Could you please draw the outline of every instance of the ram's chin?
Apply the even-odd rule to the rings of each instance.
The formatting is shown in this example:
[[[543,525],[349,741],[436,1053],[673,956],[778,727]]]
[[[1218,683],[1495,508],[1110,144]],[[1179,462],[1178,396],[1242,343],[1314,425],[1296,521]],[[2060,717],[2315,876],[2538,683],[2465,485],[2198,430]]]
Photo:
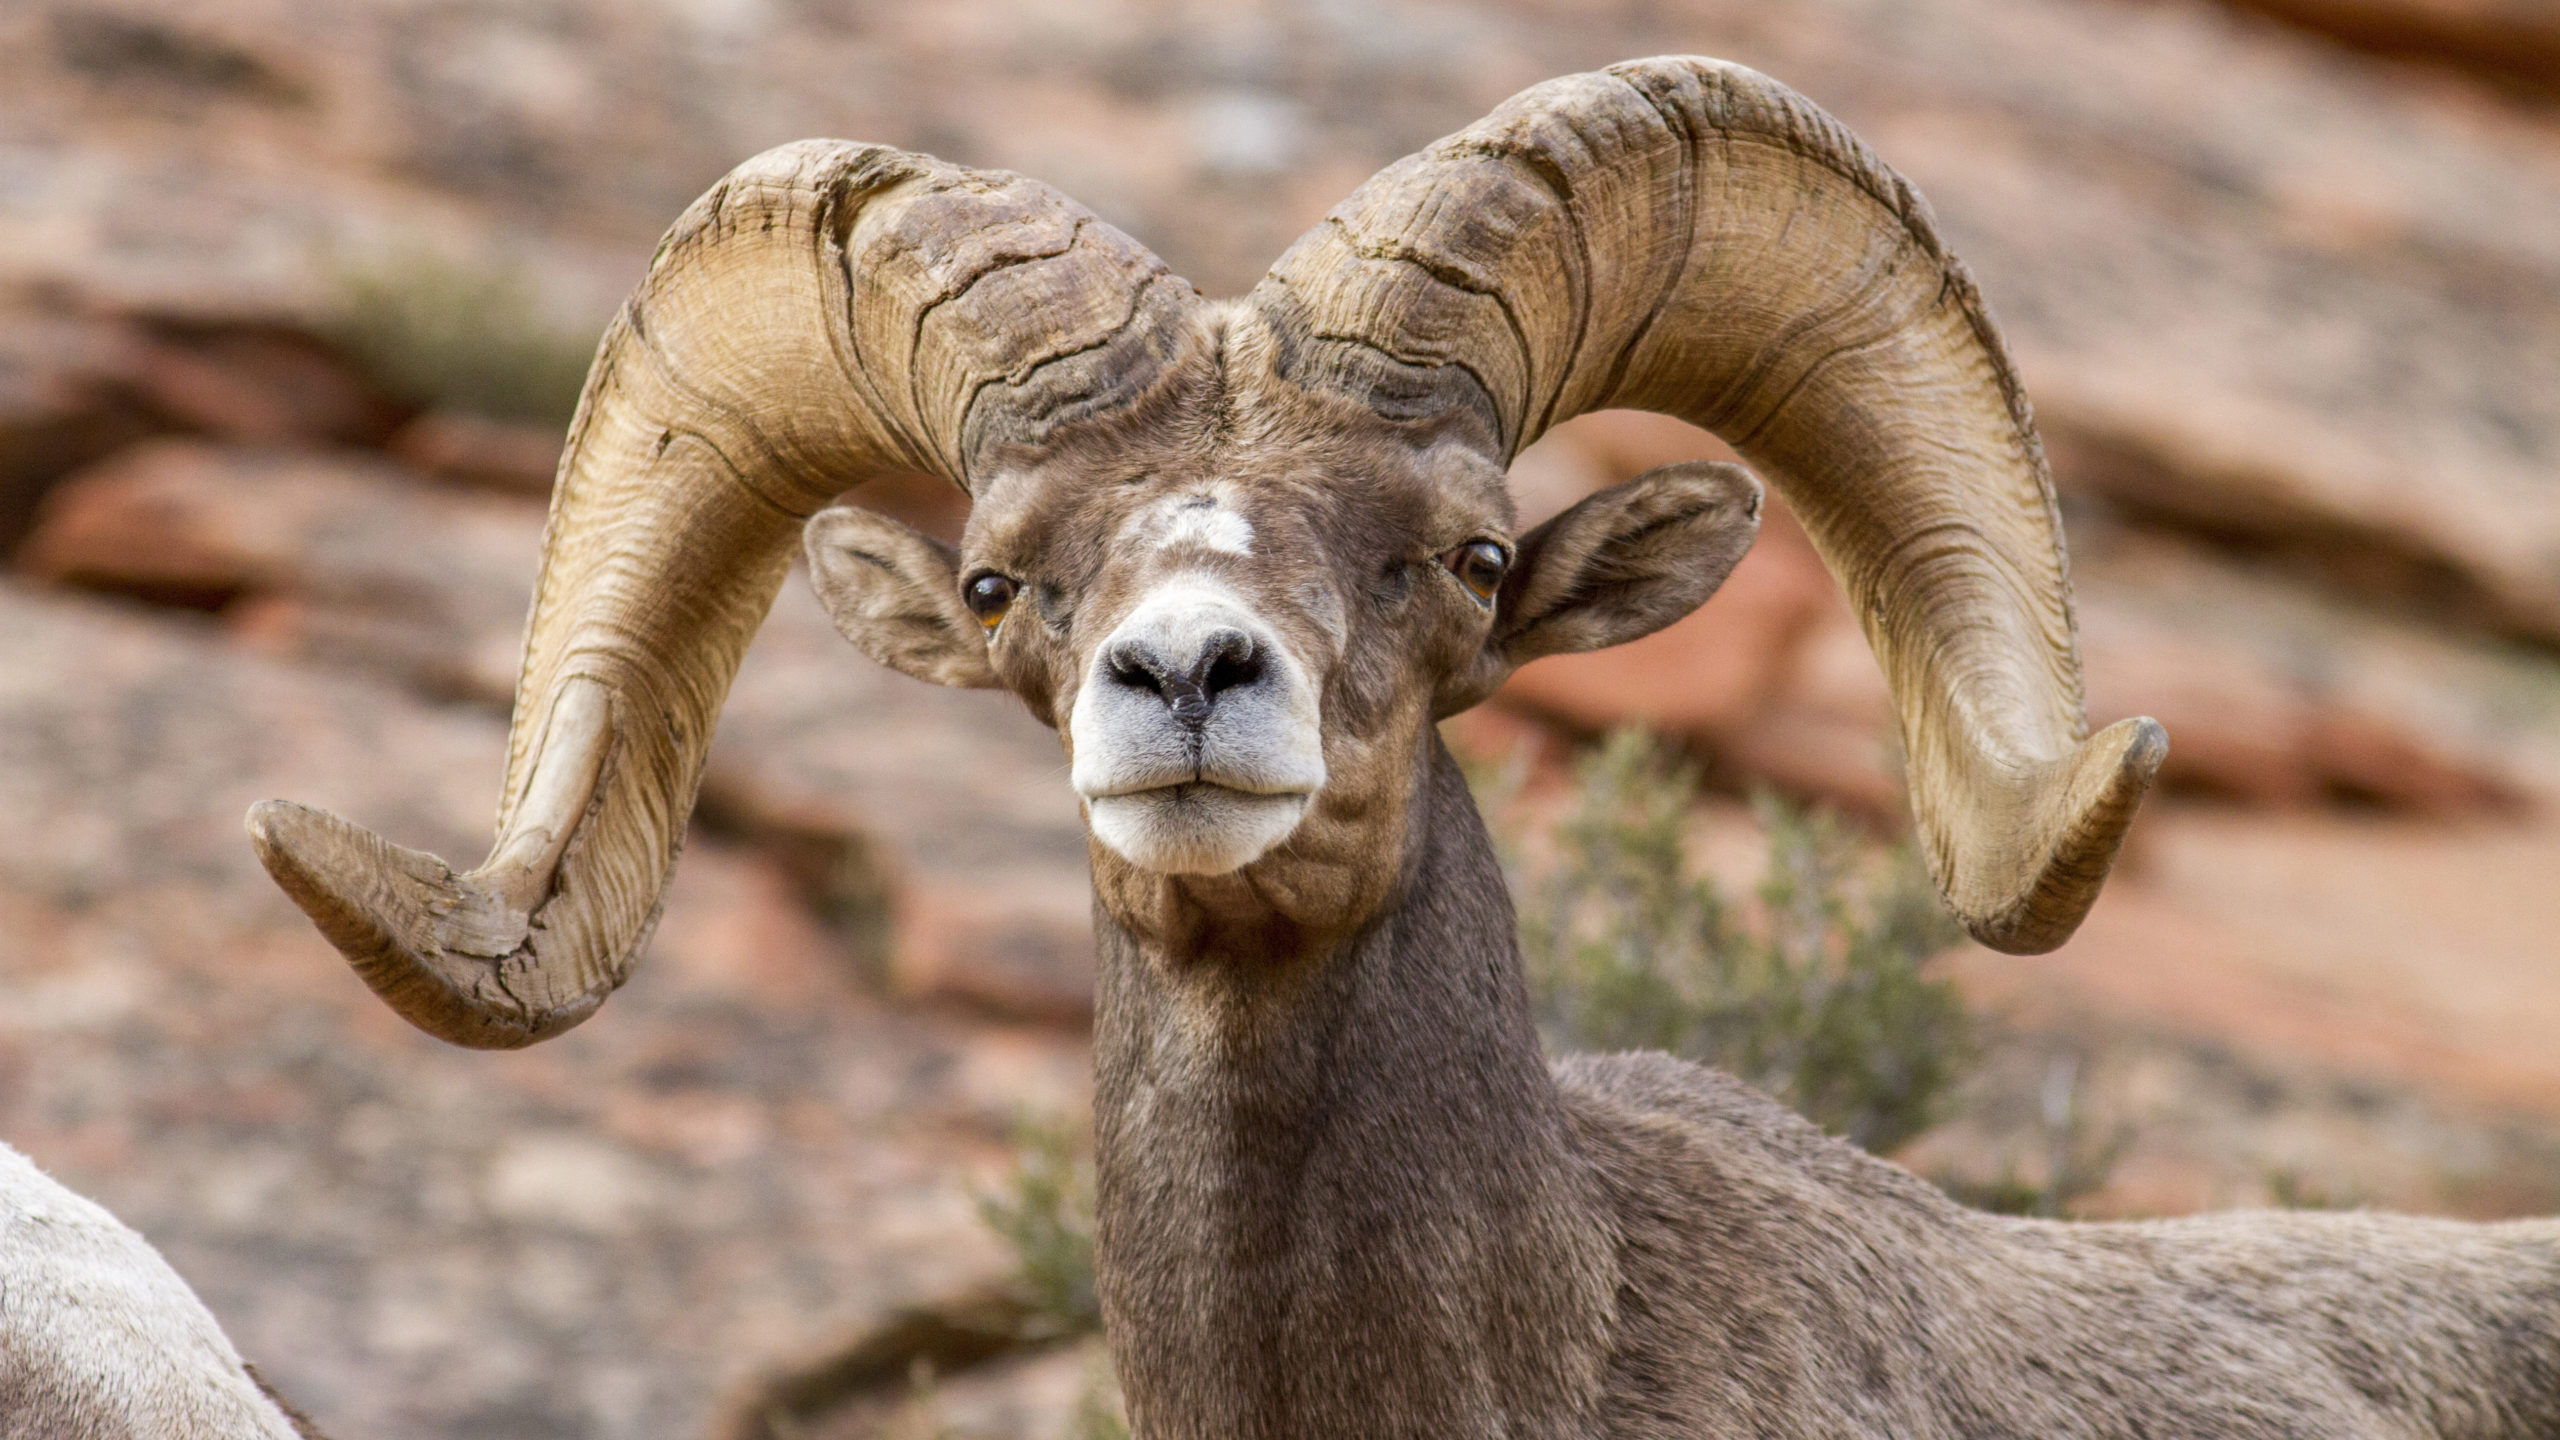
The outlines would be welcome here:
[[[1261,794],[1200,782],[1090,799],[1087,808],[1091,831],[1108,848],[1141,869],[1168,874],[1224,874],[1254,862],[1293,833],[1309,808],[1310,797],[1304,794]]]

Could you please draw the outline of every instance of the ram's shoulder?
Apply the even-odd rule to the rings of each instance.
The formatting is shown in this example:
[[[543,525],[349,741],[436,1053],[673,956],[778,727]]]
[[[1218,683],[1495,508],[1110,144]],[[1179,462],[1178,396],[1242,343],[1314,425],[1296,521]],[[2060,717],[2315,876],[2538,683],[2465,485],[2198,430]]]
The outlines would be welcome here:
[[[1764,1154],[1773,1159],[1811,1159],[1839,1144],[1783,1105],[1725,1072],[1656,1051],[1570,1055],[1555,1062],[1554,1075],[1570,1111],[1583,1126],[1655,1134],[1666,1143],[1704,1144],[1726,1153]]]
[[[1621,1202],[1650,1210],[1661,1204],[1694,1213],[1715,1202],[1732,1214],[1768,1213],[1774,1220],[1799,1225],[1808,1213],[1865,1214],[1873,1219],[1931,1228],[1963,1226],[1968,1214],[1932,1185],[1819,1129],[1789,1109],[1724,1072],[1657,1052],[1570,1056],[1556,1063],[1555,1075],[1581,1151]]]

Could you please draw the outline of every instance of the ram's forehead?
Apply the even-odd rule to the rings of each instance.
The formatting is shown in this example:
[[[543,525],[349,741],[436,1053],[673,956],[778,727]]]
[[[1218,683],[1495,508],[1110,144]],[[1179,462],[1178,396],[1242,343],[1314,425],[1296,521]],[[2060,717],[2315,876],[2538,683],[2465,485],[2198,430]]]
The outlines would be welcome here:
[[[1374,553],[1454,544],[1477,532],[1508,533],[1514,519],[1501,466],[1450,445],[1424,445],[1297,416],[1207,444],[1121,445],[1105,455],[1057,450],[1024,464],[993,469],[977,484],[968,552],[990,564],[1030,563],[1034,556],[1073,554],[1100,568],[1195,560],[1289,567],[1318,566]]]
[[[1256,530],[1228,486],[1212,483],[1180,487],[1140,504],[1123,519],[1115,535],[1115,549],[1123,553],[1197,548],[1247,558],[1254,553]]]

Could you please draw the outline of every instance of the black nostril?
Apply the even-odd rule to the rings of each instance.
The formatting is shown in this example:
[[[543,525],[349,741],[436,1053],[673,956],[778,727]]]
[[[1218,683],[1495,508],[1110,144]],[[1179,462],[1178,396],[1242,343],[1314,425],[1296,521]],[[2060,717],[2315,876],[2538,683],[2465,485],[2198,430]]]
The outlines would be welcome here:
[[[1113,647],[1107,657],[1107,668],[1111,679],[1122,685],[1160,695],[1164,694],[1165,667],[1157,656],[1142,645],[1129,642]]]
[[[1251,639],[1240,631],[1226,629],[1212,633],[1184,676],[1164,676],[1159,690],[1178,722],[1195,728],[1205,724],[1220,693],[1252,683],[1260,677],[1264,666]]]
[[[1239,631],[1223,630],[1213,636],[1194,668],[1198,686],[1211,700],[1224,691],[1253,684],[1263,676],[1264,666],[1261,654],[1250,638]]]

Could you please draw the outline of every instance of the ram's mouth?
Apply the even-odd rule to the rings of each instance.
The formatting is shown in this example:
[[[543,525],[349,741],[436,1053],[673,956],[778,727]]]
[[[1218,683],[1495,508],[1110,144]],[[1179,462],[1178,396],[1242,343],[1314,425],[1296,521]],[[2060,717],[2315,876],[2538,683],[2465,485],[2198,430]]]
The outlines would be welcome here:
[[[1253,862],[1293,833],[1309,808],[1313,794],[1305,791],[1262,792],[1203,780],[1198,780],[1087,798],[1087,816],[1094,835],[1108,848],[1142,869],[1171,874],[1215,874],[1231,872]]]

